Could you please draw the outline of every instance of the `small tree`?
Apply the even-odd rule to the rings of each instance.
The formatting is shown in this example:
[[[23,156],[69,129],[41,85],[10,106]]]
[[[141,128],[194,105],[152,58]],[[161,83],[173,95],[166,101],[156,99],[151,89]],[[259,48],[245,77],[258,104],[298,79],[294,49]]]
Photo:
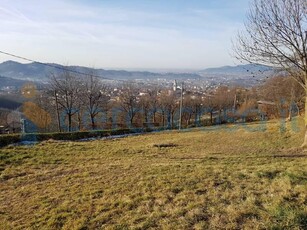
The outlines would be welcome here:
[[[164,127],[165,125],[165,117],[166,115],[167,127],[168,128],[173,128],[174,124],[174,117],[175,113],[178,108],[178,104],[176,98],[176,96],[174,92],[170,92],[166,90],[165,90],[160,94],[159,101],[160,107],[162,115],[163,125]]]
[[[22,109],[23,113],[27,119],[31,120],[36,126],[36,127],[42,131],[46,131],[51,122],[51,115],[45,110],[35,103],[29,101],[24,103]]]
[[[199,95],[195,96],[192,100],[192,109],[194,116],[194,122],[195,126],[201,125],[200,124],[202,109],[203,102],[201,97],[202,96]]]
[[[305,107],[305,125],[306,129],[304,142],[302,147],[307,147],[307,0],[254,0],[251,6],[245,26],[245,32],[239,33],[237,37],[237,41],[234,45],[235,56],[240,59],[253,63],[264,64],[280,68],[281,70],[286,71],[302,86],[305,91],[306,98]]]
[[[147,95],[140,96],[139,105],[140,103],[140,108],[142,109],[143,121],[144,124],[148,123],[149,112],[150,108],[150,98],[149,94]]]
[[[233,107],[233,103],[234,99],[235,91],[230,89],[226,86],[221,86],[217,88],[214,94],[213,101],[214,108],[215,108],[218,110],[219,114],[218,121],[220,124],[226,122],[225,117],[227,110],[231,109]],[[223,112],[223,117],[222,115]]]
[[[160,91],[156,88],[153,89],[149,91],[149,95],[147,96],[149,96],[150,106],[150,111],[152,118],[152,122],[155,123],[156,121],[156,114],[158,110],[159,104],[158,91]]]
[[[192,116],[194,111],[193,110],[193,100],[191,96],[189,95],[187,96],[186,96],[184,101],[183,102],[183,107],[182,118],[185,122],[185,125],[188,127],[190,124]]]
[[[11,111],[8,109],[0,108],[0,126],[3,126],[8,127],[8,122],[7,118]]]
[[[267,81],[260,87],[258,92],[260,95],[261,99],[272,102],[276,105],[272,107],[274,107],[276,111],[277,109],[275,116],[279,116],[282,115],[286,116],[288,112],[288,119],[286,120],[291,120],[293,107],[299,112],[299,106],[301,103],[304,96],[304,91],[302,87],[292,78],[284,76],[277,76],[272,78]]]

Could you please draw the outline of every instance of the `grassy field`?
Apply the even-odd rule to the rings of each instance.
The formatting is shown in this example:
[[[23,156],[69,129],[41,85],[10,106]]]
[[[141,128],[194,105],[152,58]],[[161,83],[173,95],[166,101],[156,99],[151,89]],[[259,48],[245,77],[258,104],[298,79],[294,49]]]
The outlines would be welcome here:
[[[100,140],[88,142],[64,142],[48,141],[32,146],[7,147],[0,150],[0,229],[307,229],[307,153],[297,147],[303,139],[303,131],[293,130],[293,125],[289,124],[281,130],[279,123],[271,122],[266,125],[266,131],[257,131],[258,124],[248,125],[238,128],[234,126],[222,126],[214,131],[208,128],[179,132],[173,131],[143,135],[111,140]]]

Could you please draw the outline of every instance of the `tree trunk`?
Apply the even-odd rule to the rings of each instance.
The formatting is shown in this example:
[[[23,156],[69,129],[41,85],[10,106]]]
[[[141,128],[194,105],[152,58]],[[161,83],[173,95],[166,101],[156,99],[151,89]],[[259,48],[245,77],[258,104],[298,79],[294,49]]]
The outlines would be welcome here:
[[[219,111],[219,116],[218,114],[219,119],[218,124],[219,124],[223,123],[221,121],[221,114],[222,112],[220,108]]]
[[[71,132],[72,128],[72,114],[69,113],[68,116],[68,132]]]
[[[91,115],[91,122],[92,130],[95,130],[96,126],[95,124],[95,120],[93,115]]]
[[[187,125],[188,127],[190,125],[191,121],[191,115],[192,117],[191,113],[188,118]]]
[[[305,111],[304,118],[305,130],[305,134],[304,141],[301,147],[304,148],[306,148],[307,146],[307,82],[305,82]]]
[[[152,118],[154,124],[156,121],[155,115],[156,113],[154,110],[153,115],[153,117]]]
[[[194,122],[195,126],[198,126],[199,122],[198,121],[199,114],[198,116],[198,110],[196,110],[195,114],[195,118]]]
[[[295,103],[295,106],[297,111],[297,115],[300,116],[301,116],[300,110],[297,103]]]
[[[165,114],[163,110],[162,115],[162,126],[165,127]]]
[[[170,112],[167,112],[167,128],[170,128],[171,126],[171,116]]]
[[[80,113],[79,112],[77,113],[78,117],[78,128],[80,132],[82,128],[82,126],[81,128],[82,124],[81,126],[82,120]]]
[[[58,102],[57,93],[58,92],[54,91],[55,100],[56,106],[57,119],[58,127],[58,131],[61,132],[62,131],[61,128],[60,116],[59,111],[59,107]]]
[[[292,102],[291,102],[289,107],[289,111],[288,118],[287,117],[286,121],[292,121]]]
[[[144,123],[148,123],[148,115],[147,110],[144,110]]]

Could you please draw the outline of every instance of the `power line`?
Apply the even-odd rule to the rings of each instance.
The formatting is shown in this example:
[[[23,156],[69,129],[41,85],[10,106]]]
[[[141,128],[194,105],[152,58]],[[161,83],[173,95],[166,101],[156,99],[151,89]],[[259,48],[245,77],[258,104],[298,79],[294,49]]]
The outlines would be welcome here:
[[[179,130],[181,130],[182,117],[183,103],[183,81],[181,84],[181,90],[180,105],[180,112],[179,112],[180,114],[179,117],[180,115],[179,120]]]
[[[129,80],[115,79],[105,77],[98,75],[82,72],[70,68],[66,68],[58,64],[53,64],[41,62],[39,61],[18,55],[10,53],[0,50],[0,53],[5,55],[9,56],[23,60],[28,61],[42,65],[57,69],[81,75],[88,76],[96,77],[102,79],[106,80],[113,81],[121,82],[129,84],[133,83],[134,84],[144,84],[139,82]],[[158,86],[162,86],[156,83],[152,83],[146,82],[147,85]],[[263,73],[262,71],[261,73]]]
[[[17,55],[6,52],[0,50],[0,53],[13,57],[27,61],[33,62],[38,64],[61,70],[70,72],[82,75],[89,76],[98,77],[107,80],[114,80],[116,79],[112,79],[96,75],[82,72],[75,70],[63,67],[63,66],[53,64],[45,63],[31,59]]]

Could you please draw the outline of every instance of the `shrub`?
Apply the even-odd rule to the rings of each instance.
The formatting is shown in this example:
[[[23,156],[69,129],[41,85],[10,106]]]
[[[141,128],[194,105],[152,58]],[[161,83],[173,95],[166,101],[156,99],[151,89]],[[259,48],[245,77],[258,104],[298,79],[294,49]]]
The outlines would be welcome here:
[[[4,135],[0,135],[0,147],[3,147],[10,144],[14,144],[23,141],[32,141],[39,142],[51,139],[58,140],[67,140],[71,141],[90,138],[98,138],[112,136],[129,134],[136,133],[150,132],[154,130],[148,128],[144,129],[138,128],[134,128],[136,129],[126,129],[106,130],[102,130],[84,131],[78,132],[46,133],[34,133],[20,134]]]
[[[0,135],[0,147],[1,147],[11,144],[17,143],[21,141],[21,139],[20,135],[16,134],[13,134],[9,135]]]

